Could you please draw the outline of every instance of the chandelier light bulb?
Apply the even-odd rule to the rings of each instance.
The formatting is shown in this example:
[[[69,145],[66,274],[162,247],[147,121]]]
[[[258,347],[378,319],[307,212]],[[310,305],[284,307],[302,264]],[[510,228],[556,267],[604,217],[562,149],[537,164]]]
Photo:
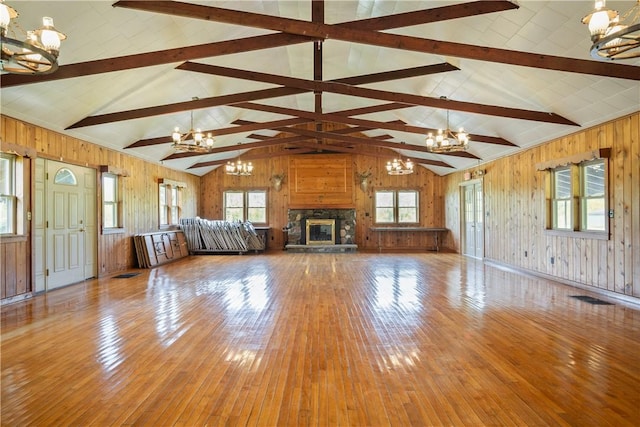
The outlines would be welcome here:
[[[214,141],[213,137],[211,133],[207,133],[207,136],[205,140],[205,145],[209,148],[213,147],[214,143]]]
[[[179,131],[179,127],[175,127],[174,130],[174,132],[172,134],[172,139],[174,142],[175,143],[180,143],[182,137]]]
[[[40,43],[44,48],[46,50],[56,56],[58,55],[60,46],[62,40],[66,39],[66,36],[55,29],[53,25],[53,19],[50,17],[43,17],[42,21],[44,26],[35,32],[38,34]]]
[[[609,25],[609,16],[607,12],[608,11],[600,10],[592,14],[588,27],[592,36],[595,36],[604,34]]]
[[[427,136],[426,139],[426,143],[427,147],[433,147],[435,142],[433,136],[433,135],[430,131]]]
[[[12,19],[17,18],[18,14],[15,9],[11,8],[11,7],[4,4],[4,0],[0,0],[0,27],[2,36],[6,36],[6,30],[7,30]]]
[[[197,129],[194,134],[194,140],[197,145],[200,145],[203,139],[203,134],[201,131],[201,129]]]

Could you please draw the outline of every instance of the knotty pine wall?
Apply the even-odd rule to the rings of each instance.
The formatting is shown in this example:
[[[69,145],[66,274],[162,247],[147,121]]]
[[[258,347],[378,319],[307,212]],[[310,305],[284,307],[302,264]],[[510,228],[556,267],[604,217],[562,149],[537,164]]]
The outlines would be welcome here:
[[[124,203],[123,214],[125,233],[98,235],[98,276],[106,276],[135,267],[137,264],[132,235],[158,230],[158,179],[163,178],[187,183],[184,196],[184,216],[193,216],[197,214],[200,189],[200,177],[180,172],[102,147],[2,115],[0,130],[0,139],[3,144],[7,143],[34,149],[37,156],[83,166],[97,168],[102,164],[128,171],[131,176],[121,179]],[[31,235],[27,235],[25,239],[3,239],[0,245],[0,254],[2,265],[0,292],[2,299],[30,292],[32,288],[31,269],[21,265],[27,260],[31,259],[30,248]],[[100,182],[98,182],[98,197],[100,197]]]
[[[444,226],[443,178],[418,165],[414,174],[403,176],[389,176],[386,171],[386,162],[394,157],[394,153],[383,149],[369,151],[374,155],[335,154],[339,159],[349,158],[353,165],[353,198],[356,211],[356,243],[359,250],[377,250],[377,236],[368,229],[373,226],[373,193],[376,188],[395,189],[420,189],[420,208],[421,226],[430,227],[440,227]],[[280,147],[265,148],[262,154],[270,154],[274,157],[252,160],[254,172],[252,176],[238,177],[226,175],[222,166],[202,177],[201,186],[201,217],[211,219],[219,219],[223,217],[223,192],[227,190],[268,189],[268,221],[271,229],[268,249],[283,248],[285,242],[282,230],[287,224],[288,218],[290,181],[289,166],[290,156]],[[422,233],[383,233],[382,247],[388,249],[424,249],[433,246],[432,237]],[[271,185],[271,175],[287,173],[280,192],[276,191]],[[368,187],[366,191],[362,190],[355,174],[370,171],[371,175],[368,179]],[[330,194],[326,194],[321,204],[309,205],[304,208],[321,208],[335,205]],[[319,159],[327,159],[327,155],[323,154]],[[344,207],[341,194],[340,205]]]
[[[486,172],[483,178],[485,225],[485,259],[555,278],[561,281],[595,287],[634,297],[640,297],[640,112],[555,140],[506,158],[481,166]],[[538,163],[606,147],[612,148],[609,166],[609,208],[614,210],[614,218],[610,219],[610,240],[552,235],[545,232],[545,172],[535,170]],[[460,253],[460,185],[465,171],[445,176],[446,227],[452,230],[449,246]],[[555,258],[554,264],[550,263],[551,257]]]

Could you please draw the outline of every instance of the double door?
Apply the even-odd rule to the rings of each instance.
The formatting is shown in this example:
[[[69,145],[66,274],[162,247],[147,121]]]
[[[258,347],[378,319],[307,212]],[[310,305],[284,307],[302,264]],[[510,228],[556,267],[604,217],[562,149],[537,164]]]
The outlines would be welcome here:
[[[484,254],[484,245],[483,196],[482,181],[476,181],[463,184],[461,189],[462,203],[463,208],[462,213],[462,232],[463,240],[462,244],[463,250],[463,254],[469,256],[477,258],[483,258]]]

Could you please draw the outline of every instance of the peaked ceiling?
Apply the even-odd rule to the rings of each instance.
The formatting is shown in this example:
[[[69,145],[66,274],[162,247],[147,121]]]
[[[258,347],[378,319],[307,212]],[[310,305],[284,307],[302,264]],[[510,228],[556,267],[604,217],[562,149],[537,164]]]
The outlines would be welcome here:
[[[1,113],[191,174],[202,175],[234,158],[259,158],[250,149],[286,143],[287,154],[324,151],[368,153],[373,145],[390,148],[441,175],[489,161],[640,109],[640,59],[613,63],[590,59],[588,30],[579,20],[593,8],[593,1],[428,1],[378,0],[356,1],[330,0],[274,1],[237,0],[187,2],[139,1],[6,1],[20,13],[18,20],[22,28],[38,28],[41,15],[53,17],[57,28],[68,36],[61,49],[59,70],[48,76],[1,75]],[[469,151],[444,155],[427,153],[424,140],[427,132],[446,126],[449,111],[451,128],[465,127],[472,139]],[[176,125],[184,132],[190,128],[192,111],[195,126],[215,134],[215,148],[208,154],[174,153],[170,134]],[[610,1],[606,5],[623,13],[636,3],[631,1]],[[326,123],[338,123],[346,128],[328,131]],[[316,123],[305,130],[296,125]],[[284,132],[287,138],[273,138]]]

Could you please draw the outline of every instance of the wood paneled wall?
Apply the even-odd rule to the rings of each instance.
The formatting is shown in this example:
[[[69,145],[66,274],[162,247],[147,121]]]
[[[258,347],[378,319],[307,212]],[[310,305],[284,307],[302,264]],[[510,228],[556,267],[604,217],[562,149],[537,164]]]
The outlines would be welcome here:
[[[485,259],[554,277],[566,281],[604,289],[629,296],[640,297],[640,112],[555,140],[481,167],[487,171],[483,178],[485,226]],[[558,236],[545,231],[545,172],[536,170],[536,163],[552,160],[601,148],[611,148],[608,179],[609,189],[609,208],[614,210],[614,217],[610,219],[610,240],[601,240],[580,236]],[[446,226],[452,230],[451,248],[460,252],[460,194],[459,185],[463,180],[463,172],[446,176],[445,203]]]
[[[122,195],[124,202],[123,216],[125,233],[98,235],[98,276],[107,276],[136,266],[135,250],[132,235],[158,230],[158,178],[165,178],[186,183],[183,212],[185,216],[196,216],[198,209],[198,196],[200,192],[200,177],[180,172],[77,139],[73,138],[25,122],[1,115],[0,137],[2,142],[34,149],[37,156],[83,166],[95,168],[104,165],[127,170],[131,176],[122,179]],[[18,265],[19,260],[30,260],[30,234],[21,242],[14,239],[3,240],[1,245],[2,265],[2,298],[8,298],[32,291],[31,270],[26,271]],[[27,193],[26,198],[31,199],[31,195]]]
[[[370,152],[383,157],[372,155],[338,155],[341,159],[348,158],[353,166],[350,179],[352,183],[351,189],[357,215],[356,226],[357,245],[359,250],[377,250],[377,236],[368,229],[374,225],[373,195],[376,188],[395,189],[415,189],[420,191],[420,210],[421,226],[430,227],[440,227],[444,226],[443,178],[418,165],[414,174],[403,176],[389,176],[386,171],[386,162],[395,156],[390,150],[378,149]],[[272,176],[276,174],[288,173],[290,158],[282,148],[267,148],[263,153],[274,157],[252,161],[254,165],[254,172],[252,176],[238,177],[226,175],[222,166],[202,177],[201,186],[201,204],[200,217],[220,220],[223,216],[223,191],[268,188],[268,221],[271,228],[269,248],[282,248],[284,244],[282,228],[286,226],[288,221],[289,198],[291,181],[289,175],[285,178],[281,190],[277,191],[270,186]],[[432,237],[422,233],[384,233],[382,247],[388,249],[423,249],[433,247]],[[370,171],[367,190],[363,192],[356,174]],[[321,206],[305,206],[305,208],[321,208],[331,205],[331,194],[327,193]],[[319,155],[319,161],[326,161],[328,155]],[[340,192],[340,204],[345,196]]]
[[[289,180],[289,208],[298,209],[327,207],[332,208],[352,208],[354,203],[353,199],[354,189],[354,173],[351,155],[339,154],[312,154],[304,155],[290,156],[288,172]]]
[[[485,205],[485,257],[500,263],[561,279],[640,298],[640,113],[636,113],[481,166],[486,172],[483,178]],[[268,221],[271,228],[269,248],[281,248],[285,242],[281,230],[287,223],[290,177],[286,176],[280,192],[271,187],[271,176],[289,172],[290,157],[282,147],[265,148],[263,153],[272,157],[254,160],[254,175],[247,177],[226,176],[223,166],[200,178],[179,172],[26,123],[3,116],[0,134],[3,141],[35,149],[39,156],[92,167],[109,165],[130,171],[131,176],[124,179],[125,218],[126,234],[98,235],[99,275],[107,275],[136,266],[132,235],[157,230],[157,180],[162,177],[187,183],[183,215],[215,219],[223,218],[223,191],[230,189],[268,189],[269,204]],[[536,172],[536,163],[595,149],[612,147],[609,168],[609,206],[616,212],[610,223],[611,238],[607,240],[549,235],[544,229],[544,172]],[[460,252],[460,184],[463,180],[463,172],[441,177],[420,166],[413,175],[389,177],[384,166],[395,154],[385,149],[369,149],[367,153],[350,155],[353,166],[353,197],[357,216],[356,233],[359,250],[377,250],[377,236],[369,230],[373,223],[373,193],[376,188],[420,190],[420,225],[427,227],[447,227],[450,231],[441,246]],[[2,298],[31,291],[30,269],[19,262],[30,258],[28,240],[2,242]],[[386,249],[419,249],[432,246],[431,237],[420,233],[384,233],[382,247]],[[361,189],[357,174],[370,171],[366,191]]]

